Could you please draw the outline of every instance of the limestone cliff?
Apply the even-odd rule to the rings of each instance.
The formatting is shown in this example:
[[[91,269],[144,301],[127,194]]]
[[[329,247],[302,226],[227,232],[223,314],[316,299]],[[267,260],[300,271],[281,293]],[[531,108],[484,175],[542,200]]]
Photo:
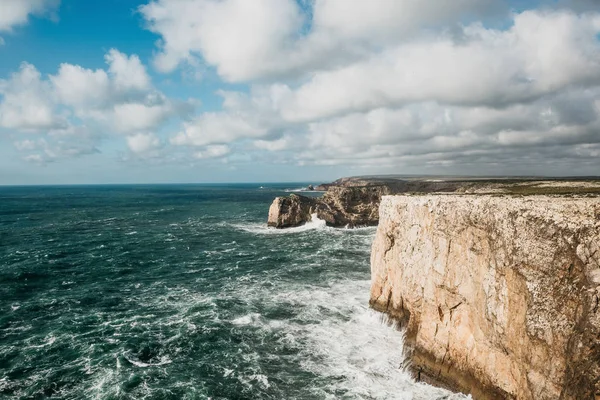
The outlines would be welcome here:
[[[373,246],[371,261],[372,274],[371,305],[399,320],[406,328],[406,339],[413,367],[421,376],[473,395],[474,399],[594,400],[600,397],[600,197],[477,195],[451,195],[384,196],[381,203],[379,226]]]
[[[377,225],[379,217],[379,204],[383,195],[406,193],[459,193],[482,194],[488,193],[529,195],[533,193],[546,194],[600,193],[600,181],[585,179],[570,181],[555,179],[545,180],[523,179],[419,179],[402,179],[390,177],[352,177],[341,178],[331,183],[318,185],[316,189],[325,192],[323,196],[318,198],[293,195],[289,197],[279,197],[275,199],[269,211],[268,225],[273,227],[282,228],[301,225],[311,220],[311,214],[315,213],[331,227],[347,227]]]

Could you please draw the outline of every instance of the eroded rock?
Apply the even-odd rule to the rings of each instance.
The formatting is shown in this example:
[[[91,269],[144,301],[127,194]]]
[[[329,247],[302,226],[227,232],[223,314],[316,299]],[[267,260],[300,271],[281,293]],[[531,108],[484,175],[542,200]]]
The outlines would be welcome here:
[[[397,319],[406,327],[406,340],[413,367],[423,378],[473,395],[474,399],[571,400],[595,400],[600,392],[600,277],[600,199],[596,197],[580,197],[460,195],[384,196],[380,208],[380,221],[372,251],[371,263],[372,273],[371,306]]]
[[[277,197],[273,202],[269,210],[268,225],[277,228],[283,228],[299,226],[311,221],[313,212],[320,219],[326,221],[327,226],[338,227],[374,226],[378,223],[379,215],[378,210],[382,195],[390,193],[390,188],[386,186],[368,186],[366,187],[329,187],[327,191],[323,196],[318,198],[308,197],[293,194],[288,197]]]
[[[293,194],[288,197],[278,197],[275,199],[270,207],[268,217],[268,226],[280,228],[299,226],[311,221],[311,215],[314,211],[316,204],[315,199],[303,196]]]

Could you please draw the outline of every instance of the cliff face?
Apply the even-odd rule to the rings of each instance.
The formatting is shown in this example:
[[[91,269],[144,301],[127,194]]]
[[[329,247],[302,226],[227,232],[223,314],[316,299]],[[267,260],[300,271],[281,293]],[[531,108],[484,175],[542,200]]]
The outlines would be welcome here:
[[[372,272],[371,305],[376,309],[386,312],[404,324],[413,367],[422,377],[474,395],[474,399],[563,399],[592,400],[600,397],[600,197],[582,197],[456,195],[425,195],[421,196],[384,196],[380,208],[380,220],[371,257]]]
[[[379,218],[379,206],[383,195],[390,194],[390,188],[387,186],[365,186],[363,187],[331,187],[319,201],[319,205],[316,211],[319,218],[325,220],[329,226],[349,226],[351,227],[377,225]]]

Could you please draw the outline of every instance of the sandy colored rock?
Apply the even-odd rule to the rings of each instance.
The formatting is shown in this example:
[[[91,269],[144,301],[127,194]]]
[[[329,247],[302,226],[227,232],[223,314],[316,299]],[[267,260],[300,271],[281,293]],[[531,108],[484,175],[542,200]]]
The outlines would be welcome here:
[[[455,195],[384,196],[381,203],[379,226],[373,246],[371,261],[372,274],[371,305],[399,320],[407,328],[406,339],[413,366],[423,377],[473,395],[474,399],[595,400],[600,392],[600,197],[590,197]]]
[[[302,225],[307,222],[311,221],[311,215],[314,211],[315,205],[316,203],[314,199],[303,196],[293,194],[288,197],[279,197],[275,198],[269,209],[268,220],[267,222],[268,226],[279,228],[293,227]]]

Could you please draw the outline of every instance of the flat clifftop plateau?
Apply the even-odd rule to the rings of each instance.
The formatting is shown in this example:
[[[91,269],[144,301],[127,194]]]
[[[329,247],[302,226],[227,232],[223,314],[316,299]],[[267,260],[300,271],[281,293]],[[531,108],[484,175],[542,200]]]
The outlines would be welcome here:
[[[288,197],[276,197],[269,210],[268,225],[277,228],[284,228],[298,226],[311,221],[314,213],[319,218],[326,221],[327,225],[335,227],[376,226],[379,219],[379,206],[382,196],[403,193],[454,193],[477,194],[512,194],[525,195],[548,194],[600,194],[600,181],[589,179],[560,180],[556,179],[537,180],[529,179],[493,179],[489,178],[469,179],[448,178],[444,179],[425,179],[419,178],[402,179],[391,177],[353,177],[340,179],[329,184],[318,185],[315,189],[326,192],[322,197],[306,197],[294,194]]]
[[[379,224],[371,255],[372,282],[370,302],[373,308],[388,313],[406,327],[406,342],[413,368],[423,379],[472,394],[475,399],[593,400],[600,398],[600,197],[589,195],[554,196],[525,193],[530,196],[465,194],[407,195],[383,196],[379,212]],[[550,184],[550,193],[555,193],[556,185]]]

